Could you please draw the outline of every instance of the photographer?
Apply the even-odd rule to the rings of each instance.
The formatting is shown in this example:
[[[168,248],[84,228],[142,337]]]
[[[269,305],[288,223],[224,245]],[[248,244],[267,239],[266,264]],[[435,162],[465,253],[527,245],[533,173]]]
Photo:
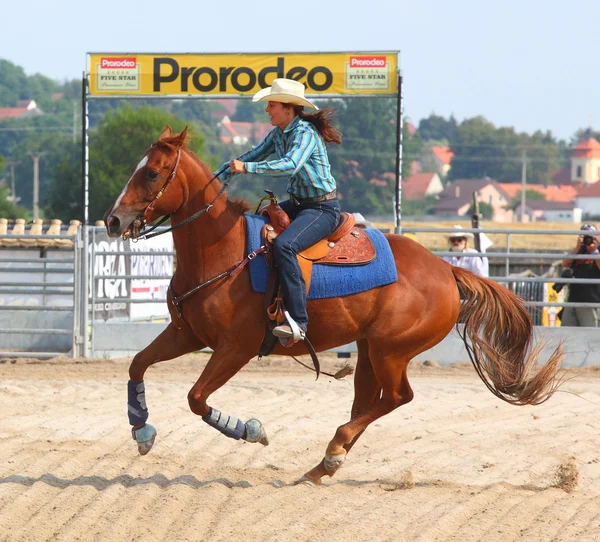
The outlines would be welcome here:
[[[600,279],[600,260],[589,260],[565,258],[562,263],[564,270],[561,276],[565,278]],[[597,327],[598,320],[596,308],[586,307],[565,307],[561,320],[561,326]],[[600,303],[600,284],[584,284],[570,283],[568,301],[571,302]],[[598,239],[596,227],[592,224],[585,224],[580,228],[584,232],[578,238],[577,245],[569,254],[598,254]]]

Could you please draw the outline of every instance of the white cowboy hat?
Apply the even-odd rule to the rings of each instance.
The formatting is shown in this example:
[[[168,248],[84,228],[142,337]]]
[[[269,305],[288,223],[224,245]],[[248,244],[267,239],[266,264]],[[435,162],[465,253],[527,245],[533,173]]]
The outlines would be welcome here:
[[[282,78],[276,78],[273,82],[271,87],[264,88],[255,94],[252,99],[253,102],[263,101],[265,100],[304,106],[319,110],[319,107],[304,97],[305,86],[301,83],[294,80]]]
[[[470,232],[465,232],[460,230],[464,229],[459,225],[452,226],[456,231],[446,235],[446,238],[449,240],[456,238],[466,237],[468,239],[473,240],[474,238],[474,234]]]

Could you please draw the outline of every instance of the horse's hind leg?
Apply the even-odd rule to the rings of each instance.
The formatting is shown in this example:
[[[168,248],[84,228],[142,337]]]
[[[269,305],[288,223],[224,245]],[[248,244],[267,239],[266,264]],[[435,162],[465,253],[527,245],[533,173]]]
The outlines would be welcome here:
[[[150,345],[136,355],[132,361],[129,370],[130,379],[128,383],[128,413],[129,421],[132,426],[132,437],[138,444],[138,450],[141,455],[147,454],[152,447],[156,436],[156,431],[154,427],[146,423],[148,415],[143,378],[146,371],[150,366],[159,362],[175,358],[190,352],[204,348],[205,345],[185,329],[178,329],[172,322]]]
[[[402,405],[412,401],[413,393],[407,378],[407,367],[412,356],[407,358],[403,356],[394,355],[372,354],[374,349],[370,348],[371,355],[362,361],[360,374],[358,362],[355,378],[355,389],[357,393],[353,407],[351,420],[338,428],[334,437],[327,447],[325,458],[315,467],[304,475],[302,479],[307,479],[317,484],[321,484],[321,478],[325,475],[332,476],[341,466],[347,453],[357,441],[360,436],[372,422],[385,415]]]

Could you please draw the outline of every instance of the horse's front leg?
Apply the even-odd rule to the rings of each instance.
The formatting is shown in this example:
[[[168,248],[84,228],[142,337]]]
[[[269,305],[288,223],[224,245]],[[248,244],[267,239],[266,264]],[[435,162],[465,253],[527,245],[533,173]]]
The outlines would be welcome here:
[[[150,345],[136,355],[133,359],[129,369],[128,396],[128,413],[129,421],[132,426],[132,435],[138,446],[139,453],[144,456],[149,452],[153,445],[157,434],[156,429],[151,425],[146,423],[149,415],[145,395],[144,374],[150,366],[161,361],[172,359],[193,351],[200,350],[206,346],[185,328],[178,329],[172,322]]]
[[[251,359],[244,352],[232,345],[225,345],[217,348],[198,380],[187,395],[191,411],[200,416],[209,425],[227,436],[236,440],[242,439],[251,442],[258,442],[264,445],[268,445],[268,439],[265,431],[260,421],[252,418],[244,423],[235,416],[229,415],[209,406],[207,402],[209,396],[221,387],[241,369]]]

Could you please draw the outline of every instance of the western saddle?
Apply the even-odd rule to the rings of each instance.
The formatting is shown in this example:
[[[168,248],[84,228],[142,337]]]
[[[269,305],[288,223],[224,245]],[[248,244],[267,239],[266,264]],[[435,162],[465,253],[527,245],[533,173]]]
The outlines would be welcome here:
[[[376,251],[370,238],[363,229],[355,224],[356,220],[354,215],[343,212],[338,227],[327,237],[301,252],[296,256],[306,285],[306,294],[310,289],[313,264],[341,265],[362,265],[370,262],[376,257]],[[266,310],[270,321],[269,330],[285,321],[285,309],[281,292],[278,284],[276,266],[272,265],[272,252],[273,244],[277,236],[290,225],[290,219],[286,212],[279,206],[273,194],[268,191],[270,203],[260,211],[260,215],[268,218],[268,222],[263,226],[261,235],[263,243],[268,249],[265,255],[265,259],[271,270],[265,294]],[[283,340],[281,344],[287,345]]]

